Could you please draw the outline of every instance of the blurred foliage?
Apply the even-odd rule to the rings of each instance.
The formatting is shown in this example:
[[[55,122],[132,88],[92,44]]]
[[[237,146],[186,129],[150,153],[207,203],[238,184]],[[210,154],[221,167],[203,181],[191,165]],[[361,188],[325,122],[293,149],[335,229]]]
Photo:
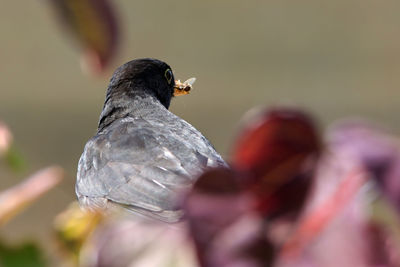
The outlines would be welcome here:
[[[398,194],[400,190],[400,142],[398,138],[366,122],[346,121],[337,124],[330,128],[325,138],[317,131],[312,118],[302,111],[286,108],[252,110],[247,116],[234,145],[231,169],[220,168],[208,170],[198,178],[192,189],[181,197],[186,220],[177,225],[171,225],[113,210],[104,215],[102,211],[84,211],[74,202],[54,220],[55,239],[60,253],[56,256],[58,263],[68,266],[98,267],[151,266],[182,266],[224,267],[235,266],[250,267],[330,266],[330,258],[335,257],[340,266],[399,266],[400,232],[400,204]],[[0,222],[6,223],[27,206],[60,182],[63,172],[59,167],[50,167],[37,172],[20,183],[0,193]],[[39,248],[29,242],[18,247],[11,247],[6,244],[0,245],[0,263],[4,266],[47,266]]]
[[[258,110],[250,111],[234,145],[232,160],[232,168],[238,172],[244,187],[251,191],[257,196],[258,208],[268,217],[274,216],[278,213],[284,213],[297,212],[302,205],[308,193],[312,177],[320,150],[320,138],[311,116],[299,110],[277,108],[269,110]]]
[[[78,264],[79,255],[83,245],[87,240],[103,218],[102,214],[99,212],[91,211],[85,212],[81,210],[77,202],[73,202],[67,209],[56,217],[54,223],[54,228],[56,235],[58,241],[63,251],[68,257],[72,257],[74,262]]]
[[[335,258],[335,266],[400,266],[398,252],[400,247],[399,200],[398,193],[400,189],[400,140],[367,122],[353,121],[344,121],[330,128],[321,151],[319,138],[311,118],[302,112],[285,108],[253,111],[246,118],[246,123],[239,135],[231,170],[211,170],[199,177],[185,201],[185,209],[201,266],[209,267],[238,266],[331,266],[331,259]],[[287,159],[296,158],[300,151],[302,158],[294,164],[285,164]],[[257,254],[258,249],[264,252]],[[313,190],[307,190],[311,185]]]
[[[26,160],[24,158],[22,154],[19,150],[15,145],[12,145],[7,151],[4,156],[5,162],[9,168],[16,172],[20,172],[24,170],[26,170],[27,166]]]
[[[9,247],[3,244],[0,244],[0,266],[5,267],[43,267],[47,266],[42,253],[38,247],[33,243],[27,243],[17,247]]]
[[[119,39],[119,32],[117,18],[111,1],[103,0],[49,0],[54,8],[58,19],[62,24],[76,40],[83,50],[82,59],[83,67],[93,73],[100,73],[106,69],[115,55]]]
[[[232,170],[212,170],[200,176],[186,200],[185,209],[193,238],[195,242],[199,257],[202,266],[272,266],[276,256],[276,250],[285,240],[275,243],[267,235],[268,226],[265,222],[270,223],[279,219],[284,219],[290,223],[294,222],[297,215],[301,211],[311,186],[313,173],[320,150],[320,141],[312,119],[306,114],[298,110],[284,109],[262,110],[253,111],[247,116],[237,139],[233,153]],[[231,241],[235,236],[238,241]]]
[[[393,206],[387,200],[384,196],[375,195],[370,205],[369,210],[371,218],[371,222],[377,225],[382,229],[387,232],[386,234],[392,237],[394,241],[392,245],[395,247],[394,251],[399,252],[400,250],[400,215]],[[396,256],[400,258],[400,255]]]
[[[13,218],[45,193],[56,186],[62,180],[63,174],[63,170],[59,167],[50,167],[37,172],[16,185],[0,192],[0,226],[3,226]],[[1,241],[0,246],[0,266],[5,267],[42,267],[47,265],[44,259],[43,254],[39,247],[34,243],[30,242],[17,246],[11,246]],[[2,152],[7,165],[11,167],[15,170],[20,170],[24,165],[22,158],[14,147],[15,145],[11,143],[13,139],[4,136],[12,136],[11,132],[5,124],[1,123],[0,139],[3,140],[2,145]]]
[[[8,127],[4,122],[0,121],[0,158],[3,158],[6,165],[14,171],[18,172],[24,170],[26,167],[26,162],[18,149],[14,143],[13,144],[14,139],[12,133]]]
[[[35,173],[34,174],[18,184],[1,192],[0,193],[0,225],[7,223],[11,219],[45,193],[60,183],[64,174],[63,169],[57,166],[53,166],[41,170]]]

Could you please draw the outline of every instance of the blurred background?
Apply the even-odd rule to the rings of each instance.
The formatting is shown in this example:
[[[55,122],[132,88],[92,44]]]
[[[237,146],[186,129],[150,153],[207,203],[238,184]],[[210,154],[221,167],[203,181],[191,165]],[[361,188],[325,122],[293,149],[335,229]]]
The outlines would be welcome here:
[[[400,66],[400,28],[400,1],[341,0],[331,1],[310,0],[302,1],[248,1],[226,0],[184,1],[180,0],[162,1],[113,1],[121,28],[121,38],[116,56],[103,74],[89,75],[82,72],[80,65],[80,47],[60,26],[48,1],[23,1],[1,0],[0,17],[0,118],[6,122],[14,133],[16,145],[27,164],[24,170],[16,174],[3,167],[0,171],[1,190],[17,183],[19,179],[36,169],[55,163],[65,167],[67,174],[62,185],[51,191],[0,231],[2,238],[15,242],[28,239],[40,239],[44,245],[51,237],[48,230],[55,215],[64,209],[75,197],[74,188],[77,163],[85,143],[95,132],[109,79],[116,67],[134,58],[151,57],[166,61],[172,68],[177,78],[183,80],[193,76],[198,78],[191,95],[174,99],[170,109],[200,130],[215,146],[222,155],[228,155],[238,122],[243,114],[254,106],[286,104],[302,107],[314,114],[322,129],[340,117],[359,116],[373,120],[397,132],[400,130],[399,102]]]

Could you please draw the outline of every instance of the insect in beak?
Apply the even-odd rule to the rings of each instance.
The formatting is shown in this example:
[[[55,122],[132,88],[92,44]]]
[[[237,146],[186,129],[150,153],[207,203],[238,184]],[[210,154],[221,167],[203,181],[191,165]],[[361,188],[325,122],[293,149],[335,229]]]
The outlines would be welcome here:
[[[196,78],[190,78],[184,82],[179,81],[181,80],[177,80],[175,81],[174,92],[174,96],[184,95],[189,94],[195,81],[196,81]]]

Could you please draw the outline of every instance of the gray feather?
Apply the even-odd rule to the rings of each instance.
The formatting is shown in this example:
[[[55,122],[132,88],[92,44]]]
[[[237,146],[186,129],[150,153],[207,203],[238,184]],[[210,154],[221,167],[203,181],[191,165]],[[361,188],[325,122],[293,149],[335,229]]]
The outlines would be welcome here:
[[[132,211],[137,212],[165,221],[176,221],[181,217],[182,213],[176,203],[177,192],[189,189],[199,174],[207,167],[226,166],[226,164],[206,138],[192,126],[169,111],[151,96],[146,97],[138,96],[128,102],[114,103],[105,106],[102,113],[109,114],[112,106],[124,106],[118,112],[119,116],[114,115],[113,121],[108,123],[105,127],[99,127],[99,132],[87,142],[79,162],[76,187],[76,192],[82,205],[90,207],[104,207],[108,205],[118,205]]]

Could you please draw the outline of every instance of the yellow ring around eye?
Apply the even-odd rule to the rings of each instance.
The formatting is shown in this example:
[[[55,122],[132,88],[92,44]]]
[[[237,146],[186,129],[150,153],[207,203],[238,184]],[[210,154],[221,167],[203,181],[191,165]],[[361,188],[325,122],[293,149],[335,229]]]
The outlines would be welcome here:
[[[171,85],[172,79],[172,73],[171,69],[167,69],[164,74],[165,77],[169,85],[170,83]]]

